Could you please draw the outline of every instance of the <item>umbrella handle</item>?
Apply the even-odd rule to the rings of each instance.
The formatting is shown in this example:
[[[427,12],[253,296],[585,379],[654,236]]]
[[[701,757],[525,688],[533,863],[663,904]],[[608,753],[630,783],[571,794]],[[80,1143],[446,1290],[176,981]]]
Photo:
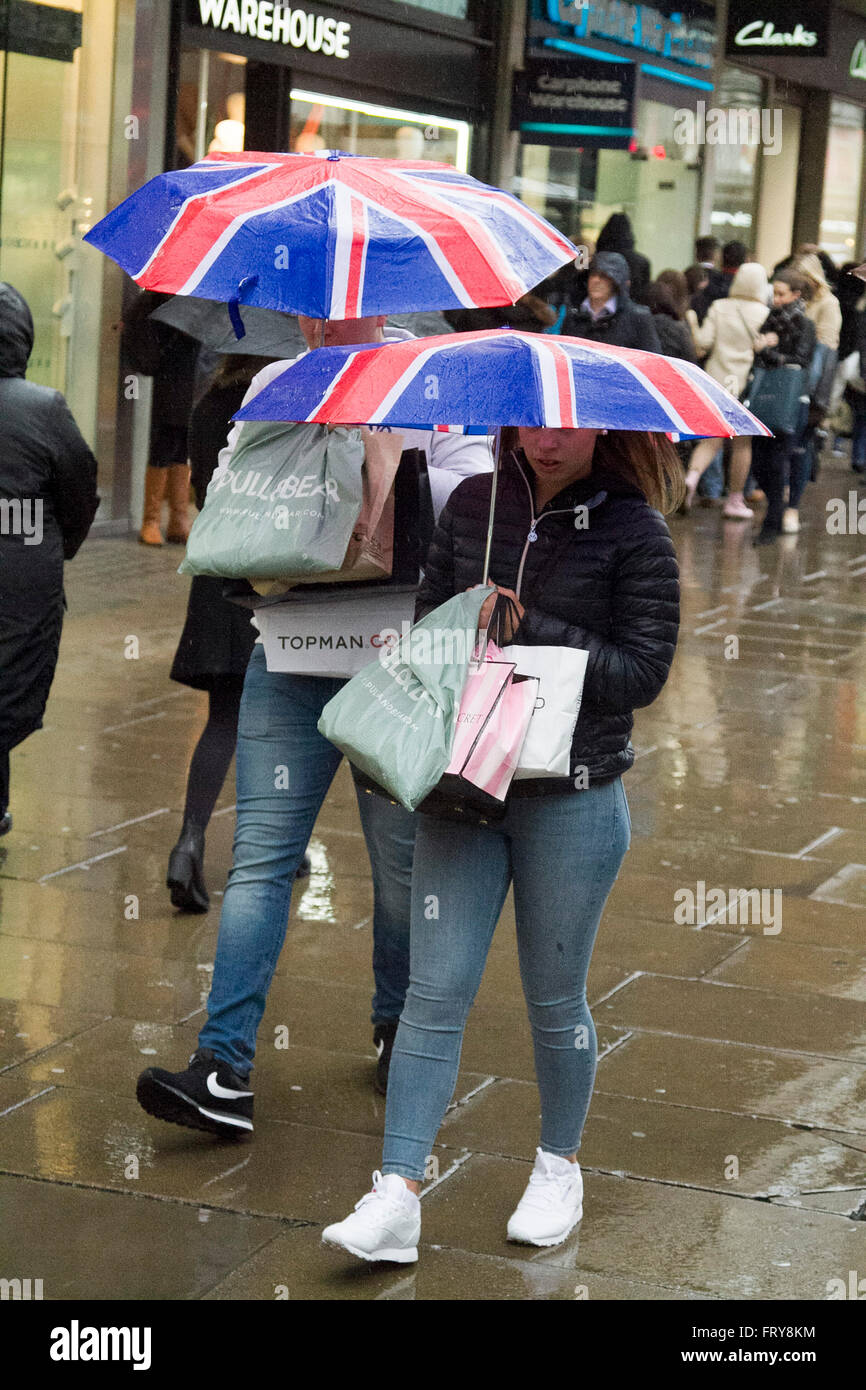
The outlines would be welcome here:
[[[483,584],[487,586],[490,582],[489,575],[489,566],[491,553],[498,477],[501,448],[501,427],[497,427],[495,431],[494,460],[488,527],[483,569]]]

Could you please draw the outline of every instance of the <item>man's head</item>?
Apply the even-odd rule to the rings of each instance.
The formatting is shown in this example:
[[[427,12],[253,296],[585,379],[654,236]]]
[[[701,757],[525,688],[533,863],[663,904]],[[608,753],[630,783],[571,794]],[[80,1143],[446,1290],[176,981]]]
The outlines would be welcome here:
[[[742,241],[732,241],[725,244],[722,250],[722,268],[734,274],[749,258],[749,249]]]
[[[698,264],[717,265],[722,243],[715,236],[709,235],[697,238],[695,245],[695,259]]]
[[[382,315],[356,319],[336,320],[321,320],[298,315],[298,323],[308,347],[312,349],[321,346],[345,346],[382,341],[384,337],[384,327],[388,316]],[[321,332],[324,322],[324,340]]]

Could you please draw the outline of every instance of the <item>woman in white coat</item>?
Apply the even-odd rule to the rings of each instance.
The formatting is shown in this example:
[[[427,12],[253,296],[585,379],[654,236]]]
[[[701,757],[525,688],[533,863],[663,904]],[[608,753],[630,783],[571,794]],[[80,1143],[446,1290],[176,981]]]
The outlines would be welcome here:
[[[763,336],[760,331],[768,316],[770,289],[766,273],[761,265],[749,262],[740,267],[733,279],[728,297],[714,300],[704,320],[693,333],[699,353],[707,354],[702,363],[704,370],[733,394],[739,396],[743,391],[753,364],[755,353],[777,344],[775,334]],[[729,518],[748,520],[754,515],[744,502],[743,489],[751,464],[751,439],[747,436],[731,440],[729,492],[723,515]],[[701,476],[716,455],[721,441],[717,439],[704,439],[694,448],[686,478],[686,509],[691,505]]]

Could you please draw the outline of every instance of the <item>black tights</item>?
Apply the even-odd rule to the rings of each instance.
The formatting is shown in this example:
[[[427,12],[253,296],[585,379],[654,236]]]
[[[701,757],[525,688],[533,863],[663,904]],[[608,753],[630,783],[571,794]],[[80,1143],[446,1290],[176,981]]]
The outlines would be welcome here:
[[[195,749],[189,769],[184,819],[192,821],[202,829],[207,827],[218,797],[222,789],[236,745],[240,702],[244,677],[227,676],[214,679],[214,684],[209,693],[209,713],[207,722]]]

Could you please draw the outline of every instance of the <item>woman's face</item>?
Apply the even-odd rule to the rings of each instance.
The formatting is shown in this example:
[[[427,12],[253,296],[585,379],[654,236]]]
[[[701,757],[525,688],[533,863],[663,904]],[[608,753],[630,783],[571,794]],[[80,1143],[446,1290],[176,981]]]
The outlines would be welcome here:
[[[799,290],[795,290],[784,281],[775,281],[773,284],[773,301],[775,307],[781,307],[792,302],[796,299],[800,298],[800,294]]]
[[[593,453],[599,431],[592,429],[560,429],[520,427],[518,432],[520,444],[535,475],[544,482],[548,491],[554,484],[557,491],[580,479],[588,476],[592,468]]]

